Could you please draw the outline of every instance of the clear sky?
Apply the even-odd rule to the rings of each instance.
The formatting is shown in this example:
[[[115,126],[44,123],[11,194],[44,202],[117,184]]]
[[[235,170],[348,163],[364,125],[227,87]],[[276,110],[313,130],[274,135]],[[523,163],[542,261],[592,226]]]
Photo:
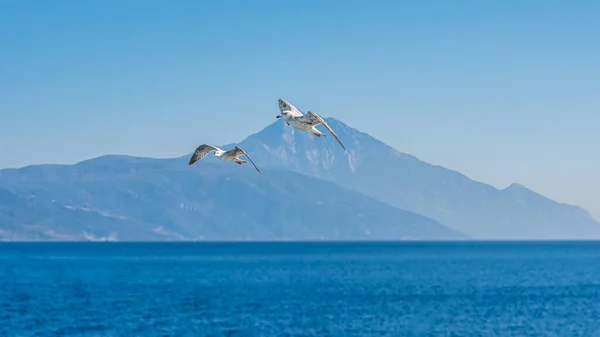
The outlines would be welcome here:
[[[557,200],[583,206],[600,219],[600,1],[509,0],[499,1],[354,1],[346,0],[260,1],[68,0],[46,1],[0,0],[0,168],[46,163],[71,163],[109,153],[171,158],[191,152],[200,142],[225,143],[237,141],[275,121],[279,96],[305,110],[310,109],[324,116],[333,116],[403,151],[435,164],[439,164],[501,188],[515,181]]]

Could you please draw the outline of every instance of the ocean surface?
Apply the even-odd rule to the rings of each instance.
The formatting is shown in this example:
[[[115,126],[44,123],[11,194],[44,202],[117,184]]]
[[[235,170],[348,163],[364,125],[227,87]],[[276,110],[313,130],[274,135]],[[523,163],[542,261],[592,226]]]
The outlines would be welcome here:
[[[319,243],[286,243],[0,243],[0,336],[459,336],[600,336],[600,242],[491,242]]]

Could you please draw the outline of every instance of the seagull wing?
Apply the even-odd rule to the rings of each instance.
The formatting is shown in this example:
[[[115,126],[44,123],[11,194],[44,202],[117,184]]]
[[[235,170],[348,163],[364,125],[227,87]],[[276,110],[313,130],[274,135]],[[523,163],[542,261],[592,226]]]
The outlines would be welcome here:
[[[290,105],[290,107],[291,109],[289,110],[291,115],[294,117],[300,117],[304,116],[302,112],[298,109],[293,106]]]
[[[324,125],[327,130],[332,134],[344,150],[346,150],[345,147],[339,139],[337,135],[336,134],[326,122],[325,120],[315,113],[311,111],[308,111],[307,115],[305,117],[307,122],[314,126],[320,124]]]
[[[207,144],[203,144],[199,146],[198,146],[195,151],[192,155],[191,157],[188,165],[192,165],[192,164],[206,156],[209,152],[219,150],[217,147]]]
[[[236,157],[243,155],[246,156],[255,168],[259,174],[262,174],[255,164],[252,160],[244,150],[237,146],[236,145],[234,149],[228,151],[227,155],[230,155]]]
[[[304,116],[302,112],[294,106],[288,102],[284,100],[283,104],[285,107],[280,106],[281,109],[282,107],[284,111],[289,111],[290,115],[293,117],[300,117]]]

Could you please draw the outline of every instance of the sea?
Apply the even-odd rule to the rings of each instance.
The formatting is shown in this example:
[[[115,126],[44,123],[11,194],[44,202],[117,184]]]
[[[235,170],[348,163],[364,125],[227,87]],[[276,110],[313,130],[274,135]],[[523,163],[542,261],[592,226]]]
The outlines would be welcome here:
[[[0,243],[0,336],[362,336],[600,336],[600,242],[464,242],[268,242],[120,243],[116,242],[76,243]]]

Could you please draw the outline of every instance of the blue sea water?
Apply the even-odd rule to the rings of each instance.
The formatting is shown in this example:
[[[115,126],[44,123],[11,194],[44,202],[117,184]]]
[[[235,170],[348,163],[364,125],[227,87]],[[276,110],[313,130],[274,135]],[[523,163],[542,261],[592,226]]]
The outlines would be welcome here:
[[[326,243],[4,243],[0,244],[0,336],[543,336],[600,336],[600,242],[486,242]]]

